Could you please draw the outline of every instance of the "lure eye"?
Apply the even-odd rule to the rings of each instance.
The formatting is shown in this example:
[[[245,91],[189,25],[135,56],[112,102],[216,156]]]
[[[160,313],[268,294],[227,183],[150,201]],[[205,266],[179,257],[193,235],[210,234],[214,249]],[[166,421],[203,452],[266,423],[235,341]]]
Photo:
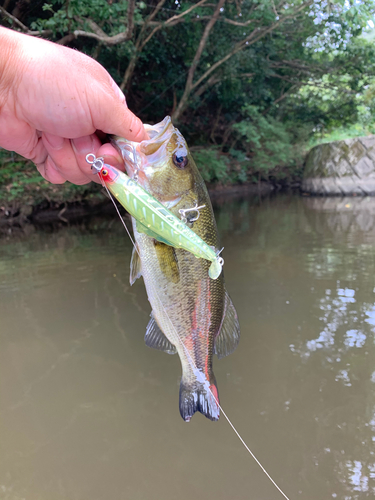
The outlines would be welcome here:
[[[118,170],[110,165],[105,165],[99,173],[100,173],[100,177],[106,184],[109,183],[113,183],[117,181],[115,180],[119,177],[120,173]]]
[[[179,154],[174,154],[172,159],[175,166],[180,169],[184,169],[187,165],[188,164],[188,160],[187,156],[177,155]]]

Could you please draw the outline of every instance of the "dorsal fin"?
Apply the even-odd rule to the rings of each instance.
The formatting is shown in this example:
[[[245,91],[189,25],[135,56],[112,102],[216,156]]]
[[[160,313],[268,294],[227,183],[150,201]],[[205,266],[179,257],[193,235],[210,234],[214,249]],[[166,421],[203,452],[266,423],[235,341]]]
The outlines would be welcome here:
[[[142,271],[141,262],[138,251],[136,247],[134,247],[132,253],[132,255],[130,265],[130,275],[129,282],[130,280],[130,285],[133,285],[136,280],[142,276]]]
[[[156,322],[152,313],[151,318],[147,326],[145,337],[145,342],[148,347],[163,351],[169,354],[175,354],[177,351],[175,346],[169,341]]]
[[[215,340],[214,352],[218,357],[220,359],[232,353],[238,345],[240,337],[240,328],[237,314],[232,302],[228,294],[225,289],[224,310],[223,318],[219,333]]]

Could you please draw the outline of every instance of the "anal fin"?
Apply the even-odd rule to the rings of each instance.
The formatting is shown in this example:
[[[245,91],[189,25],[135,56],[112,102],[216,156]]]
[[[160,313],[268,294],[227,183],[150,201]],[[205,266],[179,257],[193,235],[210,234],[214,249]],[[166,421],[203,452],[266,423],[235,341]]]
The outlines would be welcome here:
[[[133,249],[132,254],[130,265],[130,275],[129,282],[130,280],[130,285],[133,285],[136,280],[142,276],[142,271],[141,262],[138,251],[138,247],[137,249],[136,245]]]
[[[151,313],[151,318],[146,329],[145,342],[148,347],[163,351],[169,354],[175,354],[177,351],[176,347],[169,341],[156,322],[154,317]]]
[[[232,353],[237,348],[240,338],[240,328],[237,314],[233,304],[228,294],[225,289],[224,310],[223,318],[219,333],[215,340],[214,352],[218,357],[220,359]]]

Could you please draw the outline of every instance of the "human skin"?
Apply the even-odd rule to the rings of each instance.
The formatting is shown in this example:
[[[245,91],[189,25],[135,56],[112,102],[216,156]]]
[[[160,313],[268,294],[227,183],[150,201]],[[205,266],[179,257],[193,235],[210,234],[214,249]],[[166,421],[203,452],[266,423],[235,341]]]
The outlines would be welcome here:
[[[97,156],[104,156],[107,162],[122,169],[122,161],[116,150],[109,144],[102,145],[97,135],[97,131],[121,136],[134,141],[140,141],[147,138],[142,122],[127,107],[124,95],[106,70],[93,59],[77,51],[43,40],[0,27],[0,147],[17,153],[34,162],[41,175],[50,182],[57,184],[63,183],[67,180],[75,184],[84,184],[96,179],[85,159],[88,153],[93,153]]]

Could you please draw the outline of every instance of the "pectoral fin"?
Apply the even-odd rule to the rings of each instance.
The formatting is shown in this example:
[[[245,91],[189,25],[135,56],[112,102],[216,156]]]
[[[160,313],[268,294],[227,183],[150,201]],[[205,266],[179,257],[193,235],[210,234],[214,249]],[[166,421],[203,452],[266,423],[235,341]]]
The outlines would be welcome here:
[[[179,280],[179,271],[178,264],[175,251],[173,245],[152,231],[152,229],[148,228],[138,221],[136,221],[136,227],[138,232],[143,233],[155,240],[155,247],[156,253],[160,267],[165,276],[169,279],[174,283],[177,283]]]
[[[173,247],[164,244],[157,241],[155,241],[154,245],[159,264],[161,270],[168,280],[169,280],[173,283],[178,283],[180,278],[178,263],[175,250]]]
[[[177,352],[176,348],[167,338],[161,330],[154,318],[152,314],[146,330],[145,338],[145,342],[148,347],[163,351],[169,354],[174,354]]]
[[[232,302],[227,292],[225,291],[223,319],[219,333],[215,340],[214,353],[216,353],[219,359],[220,359],[234,352],[238,345],[240,337],[240,328],[237,314]]]
[[[158,241],[167,245],[174,246],[168,240],[162,237],[156,233],[150,228],[147,227],[138,221],[136,221],[136,226],[137,230],[139,233],[143,233]]]
[[[130,285],[133,285],[136,280],[142,276],[141,260],[140,259],[138,251],[136,247],[134,247],[133,250],[130,265],[130,275],[129,282],[130,280]]]

